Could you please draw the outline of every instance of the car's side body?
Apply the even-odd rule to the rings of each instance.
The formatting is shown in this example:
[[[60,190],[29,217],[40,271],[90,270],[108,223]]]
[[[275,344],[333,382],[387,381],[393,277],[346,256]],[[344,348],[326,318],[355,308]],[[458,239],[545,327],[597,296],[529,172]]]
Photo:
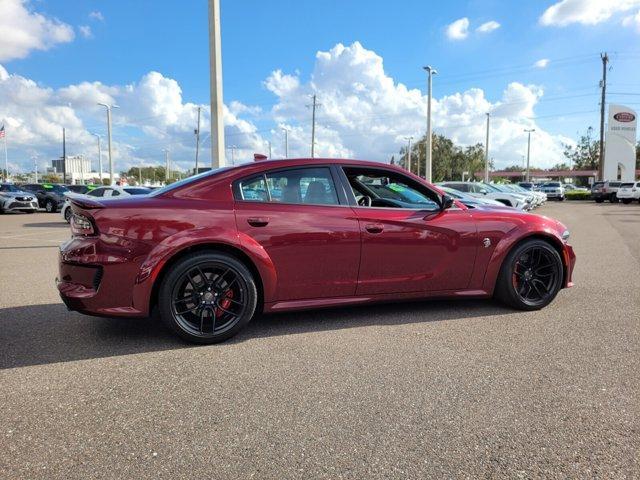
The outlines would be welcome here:
[[[556,220],[506,209],[467,208],[459,201],[450,209],[410,209],[360,206],[346,182],[346,172],[364,168],[398,175],[440,196],[441,192],[421,179],[399,168],[374,162],[322,159],[298,159],[256,162],[201,176],[174,188],[143,197],[129,197],[117,200],[80,197],[71,199],[73,213],[90,219],[97,228],[96,236],[75,236],[61,246],[58,285],[62,297],[69,308],[94,315],[117,316],[147,316],[157,299],[159,283],[176,262],[188,253],[212,250],[228,253],[245,263],[256,279],[263,311],[269,312],[390,300],[435,297],[491,297],[504,257],[514,245],[526,238],[546,238],[559,253],[563,262],[562,287],[570,286],[575,256],[563,237],[564,227]],[[333,204],[272,203],[243,197],[241,181],[280,170],[311,168],[326,169],[335,182],[337,201]]]

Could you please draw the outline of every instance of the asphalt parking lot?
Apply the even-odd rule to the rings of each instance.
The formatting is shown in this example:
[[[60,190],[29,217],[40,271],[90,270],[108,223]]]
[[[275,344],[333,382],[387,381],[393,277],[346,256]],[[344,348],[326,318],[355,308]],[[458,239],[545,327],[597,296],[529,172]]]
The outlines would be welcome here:
[[[516,312],[489,301],[430,302],[351,308],[260,317],[233,341],[215,346],[192,346],[180,342],[153,320],[96,319],[65,311],[54,286],[58,244],[70,234],[58,214],[0,215],[0,478],[418,478],[487,477],[638,478],[640,474],[640,206],[566,202],[547,204],[536,212],[556,217],[569,226],[578,258],[574,288],[562,291],[552,305],[541,312]]]

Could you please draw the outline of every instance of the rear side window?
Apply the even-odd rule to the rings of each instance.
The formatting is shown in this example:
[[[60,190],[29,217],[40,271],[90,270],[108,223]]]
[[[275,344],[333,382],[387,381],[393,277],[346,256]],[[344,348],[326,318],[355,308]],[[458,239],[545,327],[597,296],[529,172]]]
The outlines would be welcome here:
[[[241,181],[238,189],[241,200],[278,203],[320,205],[338,205],[339,203],[334,181],[329,168],[320,167],[318,168],[302,168],[277,171],[254,177]]]
[[[619,182],[610,182],[609,185],[611,187],[618,187],[622,184]]]

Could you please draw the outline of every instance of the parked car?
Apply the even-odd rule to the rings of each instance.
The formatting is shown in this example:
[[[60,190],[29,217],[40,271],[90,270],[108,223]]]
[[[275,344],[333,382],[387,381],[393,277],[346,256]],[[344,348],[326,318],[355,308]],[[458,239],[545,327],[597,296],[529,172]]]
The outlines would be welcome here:
[[[466,206],[470,208],[483,207],[490,207],[513,208],[511,207],[507,207],[503,203],[487,198],[482,198],[474,197],[465,193],[447,187],[440,184],[436,184],[439,188],[450,196],[462,202]]]
[[[638,200],[640,203],[640,181],[635,182],[621,183],[621,184],[617,192],[617,198],[625,204],[629,204],[634,200]]]
[[[555,199],[561,201],[565,201],[565,190],[563,184],[559,182],[546,182],[541,186],[540,191],[546,194],[548,199]]]
[[[521,194],[530,196],[532,198],[531,202],[532,202],[534,208],[540,206],[546,202],[547,198],[546,194],[542,192],[534,190],[528,190],[524,188],[517,184],[504,184],[504,186],[511,191]]]
[[[35,213],[38,209],[38,202],[37,197],[10,183],[2,183],[0,186],[0,213],[15,212]]]
[[[603,182],[596,182],[592,185],[591,194],[592,199],[594,199],[596,203],[601,203],[607,200],[615,204],[618,200],[617,194],[619,187],[620,189],[621,182],[617,181],[605,181]]]
[[[502,192],[483,183],[475,182],[443,182],[442,185],[462,192],[478,198],[487,198],[498,201],[502,204],[522,210],[529,208],[522,196],[511,193]]]
[[[101,186],[90,191],[85,195],[92,197],[126,197],[132,195],[142,195],[149,194],[151,190],[144,187],[132,187],[110,186]],[[69,199],[71,197],[68,197],[62,207],[61,212],[62,217],[69,223],[71,216],[71,211]]]
[[[85,194],[99,187],[99,185],[95,185],[91,184],[85,185],[78,184],[76,185],[66,185],[70,192],[80,194]]]
[[[63,206],[66,194],[70,193],[65,185],[57,184],[48,184],[50,183],[40,184],[23,184],[20,188],[37,196],[40,208],[44,208],[49,213],[55,213]]]
[[[575,256],[568,242],[569,232],[558,220],[508,209],[469,209],[428,183],[398,167],[377,162],[309,158],[261,161],[209,171],[177,182],[149,194],[118,199],[76,195],[72,199],[71,239],[61,245],[57,287],[67,308],[91,315],[146,317],[153,311],[178,335],[192,342],[215,343],[231,337],[244,328],[256,312],[271,312],[433,297],[493,297],[517,309],[534,310],[546,307],[563,287],[571,287]],[[267,192],[256,197],[253,192]]]
[[[487,183],[483,184],[497,191],[514,195],[519,196],[525,204],[524,210],[531,210],[536,206],[534,202],[535,201],[534,197],[531,192],[524,192],[526,193],[518,192],[514,192],[507,184],[493,183],[488,184]]]

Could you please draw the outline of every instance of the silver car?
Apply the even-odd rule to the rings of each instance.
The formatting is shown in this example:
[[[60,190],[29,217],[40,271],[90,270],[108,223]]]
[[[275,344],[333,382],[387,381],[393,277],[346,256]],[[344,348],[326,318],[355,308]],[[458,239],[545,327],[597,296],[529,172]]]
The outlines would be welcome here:
[[[38,200],[36,196],[30,193],[24,191],[12,184],[8,183],[2,183],[0,186],[0,213],[13,212],[21,212],[32,213],[38,211]]]

